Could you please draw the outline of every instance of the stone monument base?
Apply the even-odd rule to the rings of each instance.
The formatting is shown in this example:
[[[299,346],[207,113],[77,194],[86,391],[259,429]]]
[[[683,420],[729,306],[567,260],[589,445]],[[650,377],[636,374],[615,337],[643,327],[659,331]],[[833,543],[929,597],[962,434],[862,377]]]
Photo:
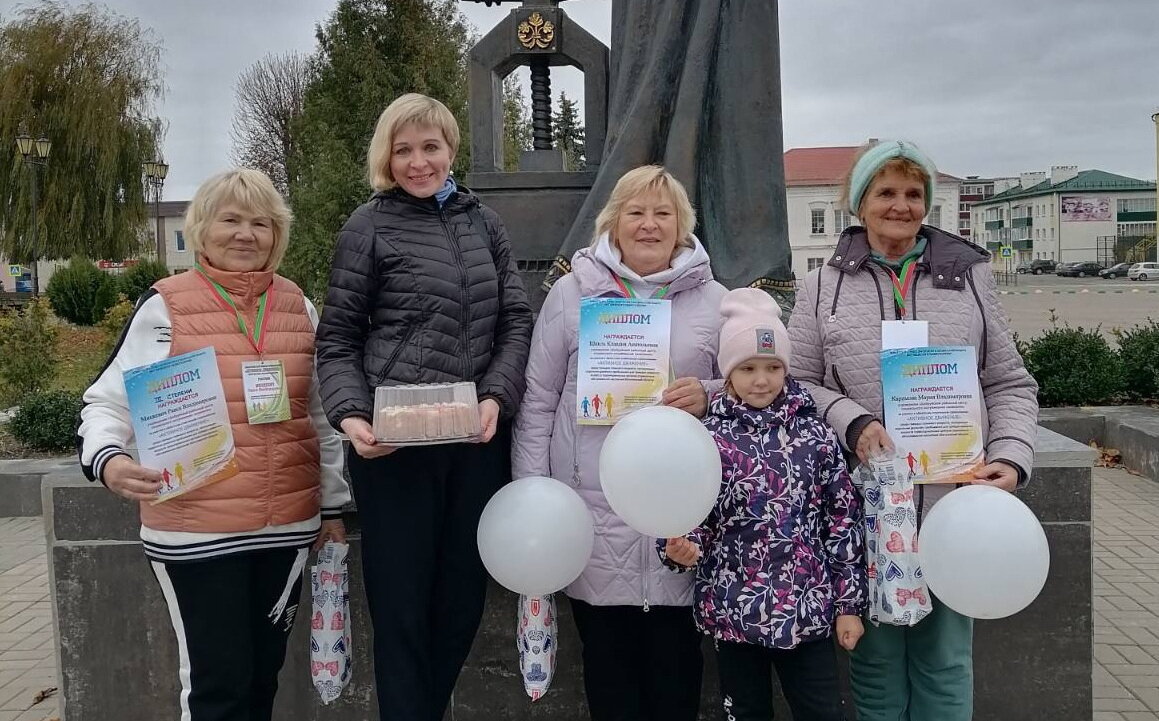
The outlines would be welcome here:
[[[63,710],[66,721],[170,721],[178,718],[177,649],[164,603],[138,540],[137,509],[96,484],[85,482],[76,468],[54,469],[44,478],[43,495]],[[989,721],[1090,720],[1092,715],[1092,632],[1091,448],[1040,428],[1033,482],[1021,495],[1043,523],[1051,550],[1051,572],[1043,593],[1028,609],[1010,619],[976,623],[976,718]],[[566,599],[560,595],[560,635],[558,665],[552,689],[535,704],[523,692],[514,640],[516,596],[494,586],[490,590],[484,622],[454,694],[454,721],[532,720],[577,721],[587,718],[577,640]],[[274,717],[304,721],[366,721],[377,717],[370,652],[370,626],[365,607],[360,565],[359,520],[354,510],[346,516],[351,544],[351,582],[354,676],[339,701],[323,707],[308,679],[308,624],[298,621],[292,635]],[[701,719],[722,719],[711,646],[707,641]],[[228,613],[230,599],[223,588],[222,611]],[[299,602],[307,609],[311,599],[305,592]],[[777,718],[790,718],[782,703]]]

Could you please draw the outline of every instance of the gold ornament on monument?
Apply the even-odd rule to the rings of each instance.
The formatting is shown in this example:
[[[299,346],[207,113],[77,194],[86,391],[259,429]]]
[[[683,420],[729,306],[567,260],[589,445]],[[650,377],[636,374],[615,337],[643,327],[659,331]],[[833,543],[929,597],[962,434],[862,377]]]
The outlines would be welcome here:
[[[550,21],[546,20],[540,12],[534,12],[518,25],[518,38],[521,45],[530,50],[541,50],[549,48],[555,39],[555,25]]]

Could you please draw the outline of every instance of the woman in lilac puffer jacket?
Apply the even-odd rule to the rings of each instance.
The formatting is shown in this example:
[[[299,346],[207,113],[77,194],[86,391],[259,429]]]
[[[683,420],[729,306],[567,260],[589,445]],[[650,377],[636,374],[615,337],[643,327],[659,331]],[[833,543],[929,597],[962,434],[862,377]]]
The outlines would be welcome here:
[[[599,455],[610,426],[577,426],[576,409],[579,304],[582,297],[623,296],[666,299],[672,303],[671,359],[674,382],[666,390],[663,402],[702,417],[707,408],[707,393],[721,386],[716,362],[720,303],[727,290],[713,279],[707,254],[691,231],[696,219],[684,189],[672,175],[658,166],[643,166],[623,175],[597,220],[596,241],[573,256],[571,272],[553,285],[536,322],[527,369],[527,389],[516,420],[512,462],[513,477],[550,476],[575,487],[590,509],[596,526],[595,547],[587,568],[566,590],[583,646],[585,684],[591,718],[679,721],[696,719],[701,681],[700,637],[691,618],[691,578],[666,571],[652,548],[655,541],[632,530],[611,509],[601,490],[598,471]]]

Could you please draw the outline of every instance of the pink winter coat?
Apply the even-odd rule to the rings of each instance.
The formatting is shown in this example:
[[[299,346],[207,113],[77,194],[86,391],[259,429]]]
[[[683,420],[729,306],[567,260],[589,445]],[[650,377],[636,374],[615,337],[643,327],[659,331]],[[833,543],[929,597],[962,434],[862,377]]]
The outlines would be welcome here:
[[[513,477],[547,476],[575,486],[593,514],[596,541],[589,564],[579,578],[564,590],[569,596],[596,605],[692,605],[692,574],[675,574],[662,566],[654,550],[655,541],[632,530],[611,510],[601,490],[598,471],[599,455],[610,427],[576,425],[576,396],[579,306],[581,297],[622,296],[611,269],[592,249],[582,249],[573,256],[572,272],[557,281],[547,296],[535,326],[526,373],[527,389],[515,421],[512,464]],[[719,378],[716,360],[720,321],[719,306],[727,290],[713,279],[708,259],[697,240],[694,257],[671,283],[666,298],[673,302],[671,360],[676,377],[693,377],[707,381]]]

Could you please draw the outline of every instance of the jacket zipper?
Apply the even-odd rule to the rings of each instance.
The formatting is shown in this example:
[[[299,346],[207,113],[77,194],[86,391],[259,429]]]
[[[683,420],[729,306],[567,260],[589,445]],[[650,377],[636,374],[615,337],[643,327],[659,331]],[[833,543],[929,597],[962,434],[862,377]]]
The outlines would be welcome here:
[[[831,364],[831,371],[835,382],[842,395],[848,397],[848,393],[846,388],[840,379],[836,364]]]
[[[643,612],[647,613],[651,610],[648,598],[648,573],[649,547],[646,542],[641,544],[643,555],[643,563],[641,577],[642,581],[643,599]]]
[[[393,367],[399,355],[409,342],[416,329],[415,325],[411,324],[407,329],[402,338],[391,353],[379,374],[377,376],[376,386],[381,385],[386,379]]]
[[[967,268],[965,272],[967,281],[979,310],[982,321],[982,328],[983,332],[981,345],[982,349],[978,372],[980,378],[984,373],[986,368],[988,357],[988,334],[985,308],[979,296],[972,278],[972,268]]]
[[[274,520],[272,513],[274,493],[274,484],[272,478],[267,485],[266,526],[273,525]],[[269,427],[262,428],[266,447],[266,455],[271,467],[273,466],[274,446]],[[257,356],[259,361],[264,361],[264,343],[262,349],[257,351]],[[257,314],[255,309],[253,323],[256,328]],[[267,307],[267,313],[272,314],[272,309]]]
[[[439,208],[439,216],[444,232],[450,242],[452,251],[454,255],[460,279],[461,311],[461,320],[460,327],[461,333],[463,372],[462,380],[475,380],[471,367],[470,357],[469,327],[470,323],[469,302],[469,292],[466,266],[457,240],[451,231],[443,208]]]
[[[581,487],[580,469],[578,459],[578,434],[582,426],[578,422],[572,424],[573,432],[573,461],[572,486],[577,489]]]
[[[878,275],[875,269],[870,266],[869,272],[876,289],[879,301],[879,314],[881,321],[885,321],[888,317],[885,308],[884,296]],[[894,313],[893,315],[895,319],[902,319],[898,311],[896,304],[894,302]]]
[[[844,273],[839,273],[831,306],[828,322],[832,323],[836,321],[837,317],[837,313],[836,313],[844,277]],[[818,281],[818,293],[820,293],[820,278]]]
[[[919,283],[920,273],[920,265],[914,265],[914,276],[910,291],[911,293],[911,307],[910,320],[917,320],[917,288]]]

